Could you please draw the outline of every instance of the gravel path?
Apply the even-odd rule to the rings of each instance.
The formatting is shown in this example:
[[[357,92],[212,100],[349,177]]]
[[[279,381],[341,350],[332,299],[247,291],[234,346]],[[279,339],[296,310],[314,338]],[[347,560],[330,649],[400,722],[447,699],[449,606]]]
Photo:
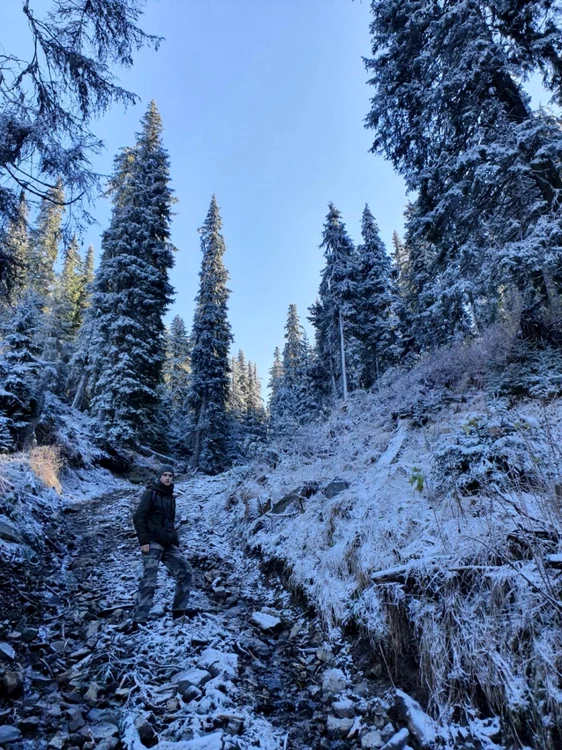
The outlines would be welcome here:
[[[375,693],[376,685],[357,670],[344,641],[327,643],[320,623],[296,604],[278,581],[260,572],[257,560],[247,556],[232,529],[226,511],[209,515],[205,503],[213,493],[225,491],[219,479],[201,479],[179,487],[178,514],[184,521],[180,530],[181,547],[196,570],[193,602],[202,612],[189,620],[172,622],[170,610],[174,586],[162,566],[156,600],[148,625],[130,635],[122,628],[131,612],[140,566],[140,553],[130,519],[140,488],[115,492],[92,502],[67,506],[59,518],[53,519],[54,559],[41,591],[27,592],[27,610],[2,622],[0,633],[0,746],[12,750],[85,748],[102,750],[156,748],[164,750],[227,750],[231,748],[324,748],[381,747],[396,731]]]

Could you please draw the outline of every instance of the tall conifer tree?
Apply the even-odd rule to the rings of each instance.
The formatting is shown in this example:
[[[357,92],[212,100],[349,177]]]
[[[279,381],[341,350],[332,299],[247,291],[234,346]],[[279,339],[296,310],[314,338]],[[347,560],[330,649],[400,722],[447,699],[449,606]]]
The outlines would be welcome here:
[[[0,233],[0,299],[8,303],[15,303],[21,297],[28,281],[29,249],[28,217],[29,211],[25,194],[22,190],[15,217],[9,222],[5,231]]]
[[[55,271],[55,264],[57,260],[62,236],[62,221],[64,209],[64,193],[62,183],[60,179],[54,188],[50,188],[45,196],[41,201],[36,225],[31,235],[29,259],[29,284],[35,291],[46,299],[54,292],[56,276]]]
[[[91,308],[92,316],[86,327],[90,337],[86,344],[95,356],[86,364],[95,379],[91,408],[99,423],[102,436],[111,444],[133,444],[142,438],[150,440],[154,431],[156,409],[159,401],[158,391],[165,357],[165,328],[163,317],[172,299],[173,290],[168,279],[168,273],[174,262],[170,236],[172,193],[169,183],[169,158],[162,142],[162,121],[155,104],[151,102],[141,124],[141,131],[134,149],[125,149],[116,159],[116,170],[113,181],[113,210],[111,222],[102,239],[102,257],[94,286]]]
[[[334,397],[347,398],[347,392],[354,386],[355,371],[356,343],[353,339],[352,324],[357,298],[358,267],[356,250],[341,219],[341,215],[334,205],[330,203],[320,247],[324,249],[326,264],[322,273],[318,302],[311,307],[311,320],[316,330],[316,342],[319,358],[325,369],[324,379],[331,379]]]
[[[399,351],[398,346],[398,323],[395,310],[396,300],[391,271],[391,263],[379,234],[378,226],[367,204],[362,215],[362,243],[358,248],[358,261],[359,269],[355,311],[355,323],[354,332],[357,340],[361,342],[360,352],[361,366],[361,385],[365,388],[371,387],[385,369],[397,359]]]
[[[431,286],[426,307],[436,328],[437,343],[474,331],[475,321],[487,323],[496,316],[501,297],[518,297],[522,313],[522,333],[539,330],[542,314],[559,308],[562,285],[562,222],[558,200],[562,189],[562,146],[558,119],[544,110],[533,110],[523,86],[533,73],[541,73],[544,87],[561,101],[562,33],[559,14],[552,12],[551,3],[535,0],[523,4],[478,0],[431,3],[420,0],[372,0],[373,58],[367,61],[374,92],[367,125],[375,130],[374,150],[385,154],[403,176],[409,189],[418,193],[416,209],[409,221],[410,242],[418,248],[425,247],[433,257]]]
[[[227,287],[228,274],[223,263],[223,257],[226,249],[224,239],[221,233],[222,222],[215,196],[213,195],[205,223],[201,230],[201,247],[203,256],[200,274],[200,285],[197,297],[192,332],[192,373],[188,401],[192,415],[193,429],[191,440],[191,466],[214,474],[227,466],[229,452],[227,407],[230,380],[229,369],[229,348],[233,337],[228,319],[228,305],[229,291]]]

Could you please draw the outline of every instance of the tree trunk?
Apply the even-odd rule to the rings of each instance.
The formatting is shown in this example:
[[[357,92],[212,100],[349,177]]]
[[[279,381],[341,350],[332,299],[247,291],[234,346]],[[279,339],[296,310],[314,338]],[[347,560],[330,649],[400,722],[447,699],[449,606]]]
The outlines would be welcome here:
[[[339,313],[339,322],[340,342],[341,364],[342,378],[343,396],[344,402],[347,401],[348,396],[347,379],[346,365],[345,358],[345,348],[343,326],[343,318],[342,313],[340,308]]]
[[[88,375],[86,369],[82,375],[79,382],[78,388],[72,403],[72,408],[76,409],[81,410],[82,405],[88,381]]]
[[[198,469],[199,465],[201,450],[203,428],[206,408],[206,397],[203,397],[199,414],[197,426],[195,432],[194,450],[189,462],[190,469]]]

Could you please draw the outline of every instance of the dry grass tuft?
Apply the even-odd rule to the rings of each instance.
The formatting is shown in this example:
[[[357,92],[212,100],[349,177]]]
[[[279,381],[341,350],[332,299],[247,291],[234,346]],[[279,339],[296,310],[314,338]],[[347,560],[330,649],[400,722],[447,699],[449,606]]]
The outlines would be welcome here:
[[[44,483],[47,487],[52,488],[59,494],[63,491],[59,478],[60,471],[63,465],[59,446],[40,446],[32,449],[29,454],[29,463],[34,475]]]

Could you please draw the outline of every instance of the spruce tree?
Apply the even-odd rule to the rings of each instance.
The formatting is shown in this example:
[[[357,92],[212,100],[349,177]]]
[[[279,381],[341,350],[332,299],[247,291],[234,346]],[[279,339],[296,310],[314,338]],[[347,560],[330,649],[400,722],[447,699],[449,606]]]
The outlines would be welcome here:
[[[192,416],[193,430],[191,438],[191,466],[214,474],[226,467],[229,455],[227,405],[229,392],[229,348],[233,337],[228,319],[228,303],[229,291],[227,287],[228,274],[224,266],[223,259],[226,247],[221,231],[222,222],[215,196],[213,196],[205,223],[201,230],[201,247],[203,256],[200,274],[200,285],[197,297],[192,332],[192,371],[188,402]]]
[[[397,360],[399,352],[399,342],[398,321],[396,315],[396,293],[393,285],[391,263],[379,234],[378,226],[367,204],[362,215],[362,243],[358,248],[358,267],[357,302],[355,307],[354,330],[355,337],[360,342],[361,378],[361,387],[370,388],[390,364]]]
[[[94,267],[94,249],[93,245],[89,245],[85,259],[82,265],[83,272],[81,278],[81,291],[78,305],[80,326],[83,322],[85,313],[90,304],[93,284],[95,276]]]
[[[85,277],[83,264],[77,240],[74,236],[65,251],[64,262],[59,282],[60,297],[62,304],[62,312],[65,331],[70,339],[74,339],[82,323],[84,301],[86,296],[84,287]]]
[[[180,454],[185,451],[185,446],[189,428],[187,401],[191,366],[190,361],[190,355],[191,345],[184,321],[181,316],[175,315],[166,334],[166,357],[164,365],[161,404],[159,410],[161,415],[159,420],[162,426],[160,430],[166,448],[173,454]]]
[[[311,315],[310,319],[316,331],[316,341],[320,362],[325,370],[323,380],[331,380],[334,399],[340,397],[347,398],[348,391],[354,387],[356,375],[356,344],[354,340],[352,323],[357,300],[358,267],[356,250],[347,232],[339,211],[330,203],[320,247],[324,249],[326,264],[322,273],[318,302],[310,308]]]
[[[54,188],[48,190],[46,195],[41,201],[36,226],[31,234],[29,261],[29,281],[31,288],[46,299],[54,292],[56,276],[55,268],[62,236],[62,220],[64,209],[64,192],[60,179]]]
[[[246,414],[248,403],[248,392],[249,388],[248,375],[248,364],[243,350],[239,350],[237,356],[231,359],[230,371],[229,410],[237,421],[241,424],[245,423]]]
[[[310,356],[308,342],[303,328],[300,323],[296,305],[290,304],[288,311],[285,332],[285,343],[282,356],[277,348],[275,352],[275,361],[271,373],[270,387],[271,391],[270,406],[270,421],[273,432],[290,434],[297,426],[312,418],[315,409],[312,397],[310,375]]]
[[[270,422],[274,426],[281,416],[281,392],[283,369],[280,347],[276,347],[274,351],[274,357],[273,364],[270,370],[270,379],[268,384],[269,390],[269,394],[268,407]]]
[[[21,297],[27,284],[29,255],[29,244],[28,221],[29,210],[25,195],[22,190],[14,218],[9,222],[5,231],[0,233],[0,299],[3,303],[14,304]]]
[[[1,346],[1,358],[0,373],[3,380],[0,384],[0,409],[3,427],[9,429],[14,447],[18,451],[31,447],[35,436],[35,430],[42,414],[46,386],[45,367],[40,357],[40,349],[37,343],[40,338],[40,330],[43,320],[41,309],[42,299],[33,292],[27,292],[20,300],[7,323]]]
[[[247,378],[248,386],[246,404],[246,414],[245,423],[249,434],[253,439],[265,437],[266,415],[263,400],[261,394],[261,386],[256,364],[252,362],[248,362],[247,369]]]
[[[169,159],[162,142],[162,122],[155,103],[151,102],[141,124],[141,130],[134,148],[125,150],[116,158],[116,170],[113,181],[113,209],[111,222],[102,239],[102,256],[92,295],[91,314],[87,323],[85,344],[88,348],[86,368],[93,379],[91,410],[98,422],[101,436],[111,444],[135,444],[140,439],[151,439],[154,433],[159,395],[158,391],[165,357],[165,327],[163,318],[173,293],[167,275],[174,262],[170,236],[172,193],[169,183]]]
[[[410,221],[409,235],[417,247],[425,246],[432,256],[431,322],[446,320],[435,333],[439,342],[472,332],[478,322],[486,324],[495,317],[506,292],[522,306],[522,331],[537,330],[543,313],[557,311],[562,284],[562,222],[558,206],[562,183],[560,168],[562,149],[557,118],[543,110],[533,110],[523,86],[532,74],[540,71],[545,88],[561,100],[562,34],[558,18],[542,0],[514,3],[454,0],[447,3],[427,3],[420,0],[372,0],[373,57],[367,63],[375,89],[367,125],[375,130],[374,150],[386,155],[405,179],[409,189],[418,193],[417,208]]]

